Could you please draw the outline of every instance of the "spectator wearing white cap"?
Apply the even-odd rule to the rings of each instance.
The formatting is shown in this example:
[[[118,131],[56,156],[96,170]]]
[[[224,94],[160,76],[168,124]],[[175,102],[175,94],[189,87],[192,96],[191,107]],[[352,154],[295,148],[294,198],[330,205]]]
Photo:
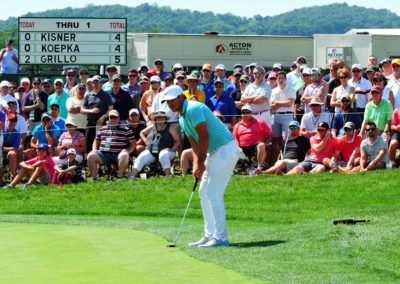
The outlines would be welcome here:
[[[18,52],[14,47],[14,40],[9,38],[6,42],[6,48],[3,48],[0,53],[0,60],[1,66],[0,73],[9,74],[15,74],[19,73],[18,58]]]
[[[49,97],[47,103],[47,108],[48,112],[50,110],[50,106],[54,103],[58,104],[60,109],[60,116],[65,119],[67,118],[68,114],[68,110],[66,106],[67,99],[71,97],[64,89],[64,84],[62,79],[56,79],[54,82],[55,88],[55,92],[51,95]]]
[[[392,60],[388,59],[390,58],[386,58],[380,61],[382,62],[379,63],[379,67],[381,71],[381,73],[383,73],[387,80],[392,80],[393,78],[393,68],[391,62]]]
[[[330,118],[329,114],[323,111],[322,108],[324,104],[321,101],[319,97],[314,97],[310,102],[309,104],[311,109],[311,112],[306,113],[302,118],[301,123],[301,135],[308,137],[306,138],[310,138],[316,134],[317,134],[317,129],[319,124],[323,122],[326,122],[330,127]]]
[[[161,91],[161,81],[159,77],[157,76],[152,76],[150,80],[150,89],[146,91],[143,95],[139,105],[143,118],[149,125],[151,122],[150,115],[151,117],[151,107],[154,99]]]
[[[311,69],[311,74],[313,79],[313,83],[307,86],[305,90],[301,99],[301,100],[305,105],[305,113],[307,113],[311,112],[311,109],[309,105],[312,99],[318,97],[323,104],[324,106],[325,104],[326,96],[328,91],[328,87],[327,84],[322,81],[322,73],[320,68],[319,67],[315,67]],[[324,109],[325,111],[325,106]]]
[[[106,66],[106,69],[108,80],[107,82],[103,84],[102,89],[102,90],[106,92],[112,89],[111,80],[111,78],[115,75],[119,74],[117,67],[115,65],[111,64],[111,65]]]
[[[137,157],[145,148],[145,144],[143,140],[140,136],[140,132],[147,127],[146,126],[141,120],[140,122],[140,113],[139,109],[135,108],[134,108],[129,111],[129,118],[128,122],[126,126],[132,130],[136,140],[136,145],[135,150],[130,154]]]
[[[9,91],[10,89],[10,83],[7,81],[3,80],[0,84],[0,89],[1,95],[0,104],[4,112],[5,110],[6,112],[8,102],[11,100],[15,101],[18,107],[17,109],[17,113],[21,112],[20,111],[18,102],[16,98],[10,95]]]
[[[367,79],[363,78],[363,69],[361,65],[359,64],[353,64],[351,68],[351,72],[352,76],[348,83],[350,86],[354,87],[355,91],[355,97],[356,107],[357,111],[361,113],[362,116],[363,114],[366,106],[368,102],[368,96],[371,88],[371,84]]]
[[[226,69],[224,65],[223,64],[219,64],[215,67],[215,71],[216,79],[217,79],[221,80],[223,83],[225,92],[230,96],[233,91],[235,90],[235,86],[231,82],[227,80],[226,75]]]
[[[400,107],[400,81],[399,83],[400,77],[400,59],[398,58],[397,58],[392,60],[391,64],[393,69],[393,79],[389,81],[388,87],[391,91],[393,94],[394,102],[393,109]]]
[[[183,65],[180,63],[175,63],[173,66],[172,70],[174,74],[174,77],[176,77],[177,72],[180,71],[184,71]]]
[[[271,127],[270,106],[271,87],[264,81],[265,71],[264,67],[255,67],[254,70],[255,81],[247,86],[244,92],[241,97],[241,103],[250,105],[252,112],[254,117],[265,121]]]

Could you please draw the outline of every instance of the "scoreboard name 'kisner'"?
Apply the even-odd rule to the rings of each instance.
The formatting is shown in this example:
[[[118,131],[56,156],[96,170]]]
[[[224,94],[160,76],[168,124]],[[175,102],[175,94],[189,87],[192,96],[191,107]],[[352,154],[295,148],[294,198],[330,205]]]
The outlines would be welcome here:
[[[41,33],[40,35],[41,41],[76,41],[76,34],[74,33]]]

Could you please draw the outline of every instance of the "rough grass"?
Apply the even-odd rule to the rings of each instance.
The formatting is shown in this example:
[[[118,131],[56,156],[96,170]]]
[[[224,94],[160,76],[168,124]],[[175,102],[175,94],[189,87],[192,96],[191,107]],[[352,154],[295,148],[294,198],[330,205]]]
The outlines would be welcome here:
[[[202,215],[197,193],[194,198],[178,242],[180,249],[200,260],[212,262],[261,279],[281,283],[316,282],[320,283],[377,282],[400,282],[400,194],[399,169],[352,175],[331,174],[288,176],[262,176],[254,177],[234,176],[227,189],[225,199],[227,212],[229,239],[232,245],[228,248],[204,250],[187,247],[187,243],[202,236]],[[193,186],[193,180],[189,177],[183,178],[178,177],[170,179],[156,179],[121,181],[105,183],[89,182],[75,186],[69,185],[59,189],[52,187],[33,187],[28,190],[0,190],[0,220],[15,222],[61,223],[134,228],[159,234],[172,242],[174,238]],[[350,226],[343,225],[333,226],[333,220],[346,218],[367,219],[372,222]]]

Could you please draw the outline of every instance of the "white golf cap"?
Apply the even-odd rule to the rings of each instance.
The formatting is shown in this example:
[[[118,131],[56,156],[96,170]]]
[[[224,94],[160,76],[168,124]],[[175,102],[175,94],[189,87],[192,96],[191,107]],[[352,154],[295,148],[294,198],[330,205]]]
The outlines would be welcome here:
[[[2,82],[1,80],[0,87],[6,87],[4,86],[9,87],[10,87],[10,83],[8,81],[4,80]]]
[[[150,82],[156,82],[161,83],[161,79],[157,76],[153,76],[150,78]]]
[[[215,70],[226,70],[225,66],[222,64],[218,64],[215,68]]]
[[[353,64],[351,68],[353,70],[354,69],[363,70],[362,66],[360,65],[362,64]]]
[[[177,85],[167,87],[164,91],[164,96],[162,100],[162,104],[163,103],[166,101],[172,100],[178,97],[182,94],[183,94],[183,91],[181,87]]]
[[[306,74],[311,75],[312,73],[312,72],[311,68],[307,67],[309,68],[304,68],[302,72],[304,74]]]
[[[31,83],[29,78],[25,77],[21,79],[21,83],[25,83],[23,82],[28,83],[30,84]]]
[[[76,150],[73,148],[69,148],[66,153],[66,155],[72,154],[76,155]]]
[[[282,67],[281,63],[276,63],[273,65],[273,69],[276,68],[282,69]]]
[[[244,111],[245,110],[253,112],[252,111],[252,110],[250,106],[251,105],[246,105],[242,106],[241,110]]]
[[[129,115],[132,115],[130,114],[134,113],[138,115],[139,115],[139,110],[135,108],[134,108],[129,111]]]
[[[174,64],[172,69],[174,70],[175,69],[183,69],[183,67],[181,63],[176,63]]]
[[[64,84],[63,80],[61,79],[56,79],[54,82],[54,84],[59,83]]]

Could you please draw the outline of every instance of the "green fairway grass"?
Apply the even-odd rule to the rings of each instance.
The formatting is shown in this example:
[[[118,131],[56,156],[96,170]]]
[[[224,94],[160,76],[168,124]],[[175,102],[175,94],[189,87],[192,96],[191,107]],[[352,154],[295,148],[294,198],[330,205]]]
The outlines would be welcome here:
[[[167,242],[160,237],[150,233],[118,228],[95,227],[64,225],[0,223],[0,283],[223,283],[252,283],[256,281],[231,270],[225,269],[213,264],[198,261],[188,256],[180,250],[166,247]]]
[[[226,191],[225,198],[229,239],[231,246],[227,248],[202,250],[188,247],[189,242],[198,240],[202,234],[202,217],[198,194],[194,197],[178,241],[179,249],[200,261],[213,263],[259,279],[281,283],[315,282],[322,283],[355,283],[400,282],[400,194],[399,169],[349,175],[330,174],[282,176],[233,177]],[[66,224],[128,228],[150,232],[161,236],[172,242],[178,228],[193,186],[193,179],[176,177],[171,179],[159,178],[102,183],[90,182],[78,185],[68,185],[60,189],[53,187],[32,187],[27,191],[6,189],[0,190],[0,221]],[[351,226],[343,225],[333,226],[333,220],[349,218],[372,220],[368,222]]]

